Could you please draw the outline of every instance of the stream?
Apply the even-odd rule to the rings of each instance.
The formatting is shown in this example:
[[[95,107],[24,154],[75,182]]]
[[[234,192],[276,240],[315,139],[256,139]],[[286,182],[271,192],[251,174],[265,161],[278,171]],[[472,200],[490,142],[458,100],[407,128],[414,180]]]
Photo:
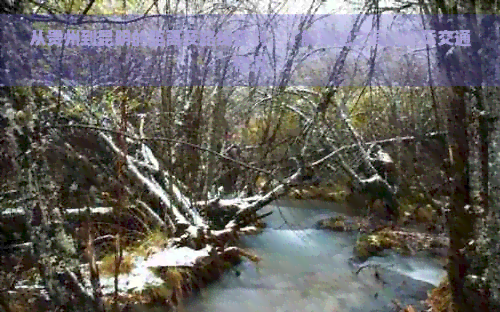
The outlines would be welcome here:
[[[184,303],[184,311],[227,312],[268,311],[272,312],[313,311],[344,311],[349,312],[394,311],[394,299],[404,305],[411,304],[419,308],[419,302],[427,297],[427,291],[438,285],[445,272],[438,260],[427,257],[403,257],[391,252],[381,257],[372,257],[367,262],[380,265],[377,279],[374,267],[368,267],[356,274],[357,266],[349,261],[353,254],[353,249],[358,233],[339,233],[315,229],[315,225],[319,220],[347,212],[338,204],[313,201],[277,201],[261,210],[261,214],[273,210],[275,212],[266,218],[267,227],[260,235],[244,237],[241,241],[241,246],[250,250],[263,259],[258,264],[245,260]]]

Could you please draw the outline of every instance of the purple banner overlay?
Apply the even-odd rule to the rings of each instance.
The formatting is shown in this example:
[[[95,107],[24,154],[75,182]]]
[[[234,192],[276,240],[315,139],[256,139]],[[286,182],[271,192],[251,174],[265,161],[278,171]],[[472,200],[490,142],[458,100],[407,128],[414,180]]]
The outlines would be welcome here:
[[[206,15],[90,16],[68,15],[0,15],[0,30],[3,40],[0,52],[0,86],[190,86],[194,85],[217,86],[421,86],[500,86],[500,67],[497,63],[499,23],[494,15],[465,15],[441,16],[419,15],[385,15],[372,15]]]

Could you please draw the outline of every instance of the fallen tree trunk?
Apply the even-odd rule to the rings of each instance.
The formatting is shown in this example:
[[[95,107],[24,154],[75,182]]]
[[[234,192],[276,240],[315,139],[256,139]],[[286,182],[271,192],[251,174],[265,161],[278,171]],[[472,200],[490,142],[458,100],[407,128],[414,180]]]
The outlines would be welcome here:
[[[70,132],[71,140],[56,132],[54,139],[46,139],[52,146],[47,146],[46,161],[57,169],[44,171],[54,173],[53,180],[61,181],[61,176],[65,176],[70,171],[71,179],[64,179],[64,183],[77,184],[83,196],[87,196],[86,206],[91,206],[101,199],[110,206],[87,209],[67,209],[61,213],[60,224],[86,222],[96,223],[107,219],[112,224],[133,216],[128,212],[129,208],[139,209],[155,225],[174,236],[169,242],[164,252],[177,248],[186,247],[199,253],[196,263],[206,264],[207,260],[220,269],[225,257],[233,258],[242,254],[236,247],[232,246],[241,235],[256,233],[258,229],[254,226],[262,216],[258,216],[258,211],[272,201],[287,193],[289,187],[288,183],[293,180],[293,176],[286,181],[282,181],[266,194],[245,198],[238,198],[230,200],[213,200],[195,203],[185,193],[186,189],[179,180],[164,168],[142,139],[133,135],[128,135],[128,149],[126,153],[118,147],[113,138],[103,131],[97,130],[90,131],[80,129],[78,133]],[[62,264],[60,279],[64,280],[56,283],[68,284],[77,290],[75,294],[82,300],[99,301],[92,290],[74,278],[75,274]],[[7,224],[11,220],[21,223],[28,223],[24,220],[31,215],[25,214],[24,209],[12,209],[0,213],[0,219]],[[121,169],[122,175],[114,176],[114,171],[109,168],[117,158],[125,160]],[[18,246],[19,252],[39,249],[43,246],[38,243],[30,245],[29,241],[26,245]],[[49,257],[52,250],[42,248],[42,252],[38,252],[32,262],[41,261],[42,257]],[[222,221],[217,227],[214,217],[222,212]],[[122,194],[128,199],[127,207],[118,200]],[[96,237],[94,244],[99,240],[103,241],[114,236]],[[52,280],[56,273],[51,271],[47,278]],[[57,298],[57,294],[50,289],[51,298]],[[49,218],[43,220],[49,226],[53,221]],[[202,251],[210,250],[208,258]],[[73,185],[63,185],[67,189],[72,189]],[[51,213],[54,209],[45,209]]]
[[[7,208],[1,212],[0,216],[0,220],[6,222],[10,221],[11,219],[20,218],[25,216],[25,208]],[[71,208],[64,210],[64,214],[69,221],[73,220],[77,221],[82,218],[86,208]],[[103,216],[110,215],[114,212],[112,207],[94,207],[90,209],[90,213],[92,217],[99,218],[99,216]]]
[[[320,160],[313,163],[312,165],[317,165],[327,160],[335,155],[334,160],[344,171],[349,176],[351,181],[350,192],[351,197],[365,197],[360,207],[354,208],[364,208],[368,205],[368,209],[380,206],[383,211],[383,217],[389,217],[394,220],[397,219],[399,211],[399,204],[396,198],[397,187],[389,183],[387,179],[388,175],[382,176],[384,172],[390,172],[389,167],[393,165],[392,158],[379,147],[378,151],[372,156],[369,150],[376,146],[375,144],[369,145],[364,144],[361,137],[352,125],[348,115],[348,110],[344,102],[338,105],[339,115],[344,124],[356,143],[336,150]],[[345,149],[349,149],[352,146],[356,146],[359,151],[358,155],[360,158],[362,166],[365,170],[359,174],[354,171],[354,169],[347,165],[340,152]],[[327,167],[333,171],[336,170],[329,163]],[[375,163],[378,163],[382,170],[377,170]],[[365,147],[369,147],[368,152]]]
[[[248,198],[239,198],[231,200],[215,200],[208,202],[200,202],[195,205],[187,198],[173,182],[174,178],[164,170],[156,170],[147,164],[141,167],[147,171],[142,173],[136,159],[128,155],[124,155],[114,143],[111,138],[101,132],[99,136],[107,143],[113,152],[119,156],[127,158],[127,176],[132,180],[131,184],[140,185],[142,193],[153,202],[157,202],[159,206],[163,207],[167,213],[172,216],[172,220],[176,227],[177,244],[186,244],[196,249],[203,248],[203,242],[210,241],[212,237],[209,223],[198,211],[203,211],[206,219],[213,219],[213,215],[221,211],[227,213],[225,218],[226,222],[222,224],[224,229],[229,229],[235,234],[242,228],[256,222],[258,218],[256,214],[258,210],[286,193],[288,181],[280,185],[267,194]],[[165,180],[164,185],[171,185],[171,192],[162,188],[160,182],[155,179],[159,176]],[[155,156],[151,153],[147,155],[150,159]],[[148,171],[152,173],[148,176]],[[293,176],[289,180],[293,180]]]
[[[389,139],[371,141],[362,143],[364,145],[368,148],[375,145],[379,145],[382,147],[386,147],[397,144],[402,143],[408,143],[413,142],[417,143],[422,141],[439,140],[444,140],[446,136],[447,132],[433,132],[427,134],[422,137],[413,136],[397,137]],[[359,143],[355,143],[357,144],[352,144],[343,146],[331,152],[327,155],[320,159],[314,162],[309,165],[311,167],[319,166],[327,160],[332,158],[339,154],[339,153],[354,149],[359,148]]]
[[[24,208],[8,208],[0,213],[0,244],[7,249],[13,245],[27,242],[28,237],[25,237],[27,232],[27,215]],[[130,206],[130,211],[126,213],[116,214],[112,207],[98,207],[90,208],[90,217],[94,223],[107,224],[126,224],[130,225],[132,231],[132,225],[138,223],[139,216],[134,214],[133,209],[142,209],[134,206]],[[71,208],[62,211],[64,229],[70,233],[74,233],[77,227],[84,223],[88,218],[86,208]],[[146,222],[141,220],[140,222]]]

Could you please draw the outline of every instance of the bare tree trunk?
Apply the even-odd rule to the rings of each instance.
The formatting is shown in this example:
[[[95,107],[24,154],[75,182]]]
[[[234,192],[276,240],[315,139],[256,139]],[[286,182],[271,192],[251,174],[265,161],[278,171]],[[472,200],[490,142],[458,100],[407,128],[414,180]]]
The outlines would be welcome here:
[[[201,133],[203,117],[203,105],[204,87],[199,76],[200,71],[200,67],[197,63],[200,53],[196,47],[192,47],[188,57],[192,81],[188,91],[189,97],[188,101],[183,109],[181,122],[178,127],[179,136],[187,142],[194,145],[199,146],[202,139]],[[196,188],[199,177],[196,174],[200,166],[201,155],[199,150],[189,146],[183,145],[179,145],[177,150],[176,165],[181,167],[181,175],[187,186],[193,190]],[[196,197],[200,194],[194,194]]]
[[[480,199],[481,205],[484,210],[484,216],[488,215],[489,207],[488,196],[489,198],[489,127],[487,118],[486,113],[483,106],[482,90],[480,90],[480,94],[478,96],[478,108],[480,111],[479,123],[478,128],[479,159],[480,163]]]
[[[468,266],[465,253],[465,248],[472,237],[474,221],[470,212],[470,202],[469,167],[468,161],[469,155],[468,135],[466,121],[467,116],[464,87],[452,87],[452,91],[449,112],[449,128],[450,140],[449,144],[451,163],[450,177],[452,185],[451,211],[448,216],[448,223],[450,238],[448,276],[452,293],[452,299],[455,311],[459,312],[474,311],[474,308],[468,305],[464,291],[464,287]]]
[[[212,110],[212,123],[210,129],[210,149],[217,152],[221,152],[224,140],[225,131],[227,130],[228,126],[226,119],[226,114],[227,100],[224,92],[223,85],[228,67],[229,59],[225,61],[219,60],[217,62],[217,73],[216,71],[218,85],[215,91],[215,98]],[[207,175],[204,193],[208,193],[213,182],[217,166],[217,160],[211,153],[208,158],[208,162]]]

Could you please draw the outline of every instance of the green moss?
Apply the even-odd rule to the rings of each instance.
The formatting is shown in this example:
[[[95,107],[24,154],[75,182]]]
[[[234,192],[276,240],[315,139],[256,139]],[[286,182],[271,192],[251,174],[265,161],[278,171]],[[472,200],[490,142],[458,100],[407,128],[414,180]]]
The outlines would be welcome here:
[[[386,249],[393,249],[398,250],[404,246],[397,238],[396,236],[389,231],[383,230],[374,234],[366,234],[361,236],[357,241],[354,250],[355,254],[360,257],[367,257],[374,256]]]
[[[344,231],[348,228],[345,222],[345,217],[341,215],[342,216],[337,216],[332,218],[320,221],[320,227],[328,229],[335,231]]]
[[[400,253],[400,254],[409,256],[412,253],[411,250],[407,244],[403,244],[403,245],[396,248],[395,250]]]
[[[316,199],[326,201],[342,202],[345,201],[347,195],[346,188],[339,184],[337,184],[332,186],[328,185],[314,186],[307,186],[295,188],[289,192],[288,196],[294,199]]]
[[[227,261],[225,261],[223,265],[223,268],[226,270],[231,269],[233,265],[231,262]]]
[[[418,223],[431,223],[435,221],[434,214],[435,216],[435,209],[431,203],[429,202],[429,198],[422,193],[414,191],[407,195],[401,195],[401,198],[399,200],[400,205],[399,206],[401,218],[400,222],[403,223],[407,222],[411,220],[415,221]]]
[[[354,250],[355,255],[359,257],[364,258],[376,255],[377,254],[381,251],[384,250],[382,249],[380,241],[376,235],[362,235],[357,241]]]

